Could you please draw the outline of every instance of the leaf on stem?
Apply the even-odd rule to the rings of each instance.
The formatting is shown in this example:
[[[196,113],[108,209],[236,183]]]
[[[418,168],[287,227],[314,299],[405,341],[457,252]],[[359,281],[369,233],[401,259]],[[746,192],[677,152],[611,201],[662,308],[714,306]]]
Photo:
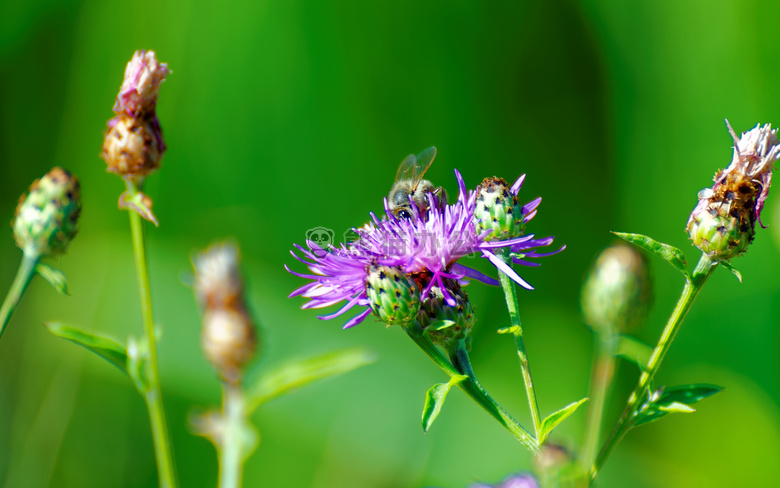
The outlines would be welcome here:
[[[514,334],[520,331],[521,329],[519,326],[515,325],[514,326],[506,327],[498,329],[497,332],[499,334],[506,334],[510,333]]]
[[[127,374],[128,354],[124,347],[115,341],[110,339],[87,332],[75,327],[65,325],[58,322],[50,322],[45,324],[49,331],[55,335],[75,343],[95,353],[117,367],[123,372]]]
[[[374,354],[365,349],[357,348],[327,353],[306,359],[289,362],[268,373],[261,376],[249,385],[246,392],[247,415],[251,414],[258,406],[301,387],[305,386],[318,380],[345,373],[374,362],[375,358]]]
[[[539,444],[542,445],[553,429],[559,425],[564,420],[576,411],[578,407],[586,402],[590,399],[586,397],[576,402],[574,402],[555,412],[554,412],[542,420],[539,436]]]
[[[143,395],[151,390],[151,380],[149,370],[150,354],[148,340],[144,337],[137,339],[130,337],[128,344],[128,353],[127,372],[133,380],[139,392]]]
[[[152,202],[150,198],[141,192],[133,193],[126,191],[121,194],[119,198],[118,207],[121,209],[127,209],[131,211],[134,211],[146,220],[152,222],[156,227],[160,227],[158,221],[152,211]]]
[[[636,364],[643,371],[645,370],[653,351],[653,348],[636,338],[628,335],[620,335],[618,339],[618,345],[615,355],[619,356]]]
[[[443,330],[455,324],[455,321],[449,320],[440,320],[431,324],[424,329],[425,334],[426,333],[434,331],[438,331]]]
[[[723,267],[727,269],[732,273],[733,273],[740,283],[742,283],[742,276],[740,272],[735,268],[727,261],[724,260],[719,262]]]
[[[687,263],[684,254],[678,249],[667,244],[661,243],[645,235],[628,233],[612,232],[617,236],[645,250],[667,262],[689,279],[691,275],[687,269]]]
[[[666,389],[662,388],[653,392],[634,417],[633,427],[652,422],[661,418],[669,413],[691,413],[695,411],[692,405],[723,390],[723,388],[714,385],[702,384],[691,384]]]
[[[431,387],[426,393],[426,397],[422,417],[422,425],[424,432],[428,431],[432,424],[439,414],[448,393],[452,387],[468,379],[468,376],[462,375],[453,375],[447,383],[438,383]]]
[[[67,280],[64,274],[60,271],[45,264],[38,263],[35,270],[37,274],[55,288],[58,293],[65,295],[69,295]]]

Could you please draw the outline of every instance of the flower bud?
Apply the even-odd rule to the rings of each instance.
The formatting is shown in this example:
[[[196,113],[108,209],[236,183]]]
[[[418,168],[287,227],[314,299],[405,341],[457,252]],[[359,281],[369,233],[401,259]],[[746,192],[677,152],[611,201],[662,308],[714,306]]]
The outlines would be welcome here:
[[[727,121],[728,127],[735,142],[732,163],[724,171],[716,173],[714,186],[699,192],[699,201],[689,218],[686,230],[696,246],[712,260],[728,260],[745,252],[755,236],[755,223],[760,221],[760,214],[769,191],[774,164],[780,157],[780,144],[778,144],[777,129],[773,130],[769,124],[756,127],[738,138]]]
[[[78,230],[77,225],[81,209],[80,202],[80,185],[77,178],[62,168],[56,167],[32,184],[28,194],[20,198],[13,223],[14,235],[18,246],[29,256],[55,256],[65,251]]]
[[[444,289],[437,286],[433,286],[427,297],[423,301],[422,306],[417,316],[418,323],[424,329],[428,329],[426,333],[433,343],[448,351],[453,351],[457,348],[459,341],[466,340],[466,345],[469,346],[468,336],[476,320],[472,306],[466,294],[456,280],[443,279]],[[430,330],[429,326],[443,320],[453,321],[454,325],[438,330]],[[448,304],[445,294],[454,300],[454,305]]]
[[[366,290],[371,310],[378,318],[389,326],[394,325],[406,326],[413,323],[421,306],[420,290],[415,281],[410,277],[403,273],[400,267],[392,267],[379,265],[375,262],[370,262],[367,268]]]
[[[207,309],[203,321],[202,346],[206,357],[220,374],[224,381],[231,383],[236,383],[240,380],[243,367],[253,358],[257,343],[257,334],[249,316],[243,308],[238,309],[228,308],[226,309]]]
[[[581,302],[585,322],[597,332],[606,335],[629,332],[635,330],[647,316],[652,302],[652,286],[647,259],[643,254],[627,244],[619,243],[607,248],[599,255],[588,276],[582,289]]]
[[[155,114],[150,113],[143,117],[133,118],[125,114],[112,118],[108,123],[109,128],[105,134],[102,150],[102,156],[107,164],[107,171],[115,173],[126,179],[142,181],[147,175],[159,168],[161,160],[165,147],[160,126]]]
[[[525,227],[522,204],[519,203],[516,191],[513,193],[504,179],[496,177],[485,178],[476,190],[476,204],[474,217],[476,225],[476,233],[480,234],[489,229],[493,231],[486,240],[505,240],[522,235]]]
[[[113,109],[117,114],[124,113],[131,117],[137,117],[140,112],[154,111],[160,85],[170,72],[166,63],[159,63],[154,51],[141,50],[134,53],[133,57],[126,68],[123,82]]]
[[[196,270],[196,275],[194,287],[197,298],[204,308],[227,308],[243,306],[243,285],[238,266],[239,255],[237,246],[228,243],[214,244],[205,251],[198,254],[194,260],[194,266]]]

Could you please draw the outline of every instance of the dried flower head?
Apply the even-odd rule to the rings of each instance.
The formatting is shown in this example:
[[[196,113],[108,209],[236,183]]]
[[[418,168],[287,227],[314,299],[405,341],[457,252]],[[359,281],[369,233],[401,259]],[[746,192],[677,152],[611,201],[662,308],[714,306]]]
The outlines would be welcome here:
[[[122,113],[108,121],[109,128],[105,135],[102,150],[102,156],[107,164],[107,171],[115,173],[127,179],[143,180],[147,175],[159,168],[161,159],[165,148],[161,129],[154,113],[142,117],[134,118]]]
[[[161,83],[170,72],[166,63],[159,63],[154,51],[139,50],[135,52],[131,60],[127,65],[123,82],[113,109],[117,114],[124,113],[131,117],[136,117],[142,112],[154,112],[157,97]]]
[[[245,309],[241,308],[230,308],[207,309],[203,319],[202,346],[206,357],[217,370],[225,382],[235,383],[240,380],[244,366],[251,360],[255,352],[257,340],[255,328]]]
[[[35,256],[57,255],[65,251],[78,230],[77,224],[81,209],[80,200],[80,185],[77,178],[62,168],[56,167],[31,185],[29,193],[21,197],[17,206],[15,218],[12,223],[16,242],[26,255]]]
[[[772,129],[770,124],[762,126],[758,125],[738,138],[726,120],[726,122],[735,144],[732,161],[729,167],[715,175],[713,187],[699,192],[699,202],[691,214],[687,226],[687,230],[695,245],[713,260],[727,260],[743,253],[754,238],[756,220],[761,224],[760,215],[769,191],[774,164],[780,157],[780,144],[778,144],[777,129]]]
[[[196,273],[194,289],[197,297],[203,307],[208,308],[218,307],[223,308],[234,307],[243,303],[243,284],[238,266],[239,258],[239,251],[235,245],[226,242],[213,245],[195,256],[193,263]]]

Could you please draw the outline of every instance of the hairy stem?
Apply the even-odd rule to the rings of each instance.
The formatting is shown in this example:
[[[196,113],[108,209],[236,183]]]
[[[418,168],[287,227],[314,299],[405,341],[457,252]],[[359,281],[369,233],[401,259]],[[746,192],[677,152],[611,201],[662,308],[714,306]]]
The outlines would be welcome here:
[[[0,339],[2,336],[6,327],[22,296],[26,290],[34,275],[36,267],[41,256],[24,254],[16,275],[0,310]]]
[[[135,211],[130,210],[129,215],[138,281],[145,340],[149,347],[148,368],[148,388],[144,388],[144,396],[149,414],[158,469],[160,486],[164,488],[175,488],[177,484],[171,446],[160,385],[156,345],[148,268],[145,243],[145,236],[142,217]],[[139,192],[140,187],[128,183],[128,191],[132,194]]]

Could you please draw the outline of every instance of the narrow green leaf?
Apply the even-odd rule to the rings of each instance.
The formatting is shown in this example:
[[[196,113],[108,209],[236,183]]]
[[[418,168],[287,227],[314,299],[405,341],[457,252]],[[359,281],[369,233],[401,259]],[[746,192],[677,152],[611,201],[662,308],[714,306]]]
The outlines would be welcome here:
[[[358,348],[326,353],[318,356],[301,360],[291,361],[259,377],[248,386],[246,396],[248,414],[250,414],[260,405],[318,380],[342,374],[371,363],[375,361],[374,354],[365,349]]]
[[[637,364],[641,370],[645,370],[653,351],[653,348],[634,337],[627,335],[620,335],[618,341],[616,355]]]
[[[137,339],[131,336],[128,340],[128,350],[127,371],[134,383],[138,391],[143,395],[151,390],[151,382],[149,365],[150,359],[150,354],[148,341],[145,336]]]
[[[66,276],[62,272],[47,265],[39,262],[35,270],[37,274],[51,285],[59,293],[65,295],[69,295]]]
[[[696,410],[690,406],[700,401],[721,391],[722,387],[704,384],[691,384],[665,389],[661,389],[654,392],[636,415],[633,425],[637,426],[652,422],[661,418],[670,413],[691,413]]]
[[[425,332],[434,331],[439,331],[450,327],[455,324],[455,321],[449,320],[440,320],[431,324],[425,328]]]
[[[554,412],[542,420],[539,437],[539,445],[543,444],[553,429],[569,416],[575,412],[577,408],[589,400],[587,397],[575,402],[574,402],[555,412]]]
[[[497,333],[502,334],[507,334],[512,333],[513,335],[516,331],[520,330],[520,326],[515,325],[514,326],[506,327],[499,329],[498,329]]]
[[[69,326],[56,322],[51,322],[45,324],[49,331],[55,335],[75,343],[91,351],[105,359],[123,372],[127,374],[128,354],[124,347],[115,341],[110,339],[87,332],[75,327]]]
[[[422,425],[424,432],[427,432],[432,424],[439,414],[448,393],[452,387],[469,378],[464,375],[455,375],[446,383],[437,383],[426,392],[426,397],[422,417]]]
[[[741,273],[728,262],[726,261],[720,261],[720,264],[725,268],[732,272],[741,284],[743,282]]]
[[[667,244],[661,243],[647,236],[637,234],[612,232],[617,236],[651,253],[667,262],[684,275],[690,279],[690,275],[687,269],[687,263],[684,254],[678,249]]]

